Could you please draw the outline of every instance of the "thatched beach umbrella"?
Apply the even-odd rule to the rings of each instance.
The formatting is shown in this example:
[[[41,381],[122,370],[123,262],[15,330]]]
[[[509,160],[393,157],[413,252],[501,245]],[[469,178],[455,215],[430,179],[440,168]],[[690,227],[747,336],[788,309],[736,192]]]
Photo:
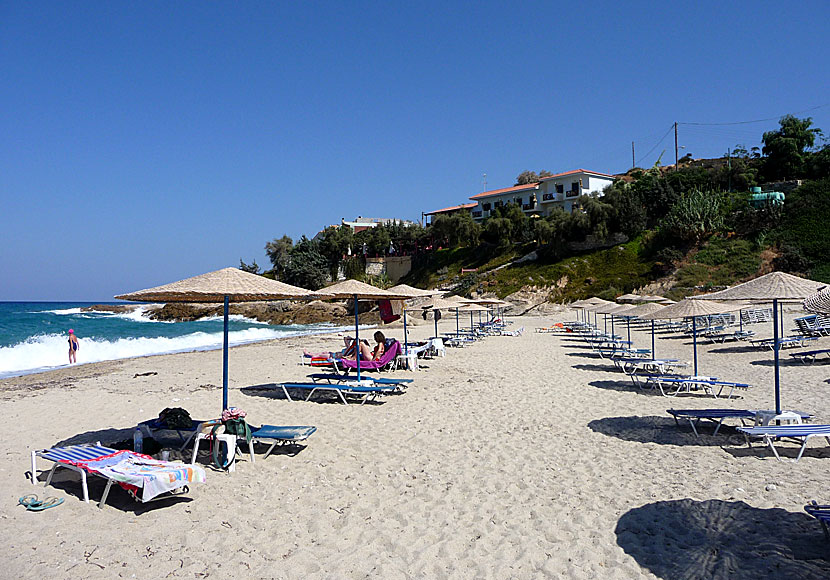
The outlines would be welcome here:
[[[381,289],[366,283],[351,279],[336,283],[323,289],[326,295],[336,299],[350,299],[354,300],[356,358],[357,380],[360,381],[361,370],[360,363],[359,320],[358,318],[359,312],[358,305],[360,299],[375,300],[404,300],[410,296],[400,293],[395,293]]]
[[[641,318],[646,315],[655,313],[663,309],[663,306],[654,302],[647,302],[626,311],[626,316]],[[651,344],[652,358],[656,358],[655,345],[655,318],[651,319]]]
[[[435,313],[441,310],[448,310],[456,307],[455,303],[451,302],[439,297],[433,297],[430,301],[420,307],[425,311],[429,310],[433,311],[435,338],[438,338],[438,328],[437,323],[438,319]]]
[[[639,295],[631,293],[628,293],[621,296],[617,297],[616,301],[622,303],[629,303],[637,301],[640,301],[642,297]]]
[[[755,301],[772,302],[773,318],[773,336],[775,404],[776,415],[781,413],[780,397],[779,342],[779,326],[778,322],[779,310],[778,302],[800,302],[817,293],[825,284],[781,272],[773,272],[727,289],[714,293],[696,297],[695,300]]]
[[[803,306],[806,311],[818,314],[830,314],[830,288],[824,288],[803,300]]]
[[[471,328],[470,327],[471,333],[474,329],[473,313],[477,312],[487,312],[490,310],[486,306],[475,303],[470,303],[462,305],[460,308],[456,309],[458,313],[462,313],[469,312],[470,314]]]
[[[390,292],[403,295],[407,295],[409,300],[418,298],[434,296],[440,294],[441,292],[437,290],[423,290],[404,284],[399,284],[386,290]],[[406,301],[404,301],[404,305],[402,310],[402,314],[404,327],[404,336],[405,340],[404,345],[404,353],[408,352],[407,312]]]
[[[204,274],[168,284],[117,296],[116,299],[147,302],[224,303],[223,356],[223,410],[228,408],[228,330],[229,302],[242,302],[284,299],[309,299],[325,296],[325,293],[313,293],[307,290],[234,268],[226,268]]]
[[[698,373],[697,354],[697,345],[696,318],[700,316],[708,316],[718,314],[722,314],[737,309],[737,306],[714,302],[702,302],[698,300],[689,299],[685,299],[677,303],[663,308],[650,314],[640,316],[641,320],[663,319],[692,318],[693,349],[694,355],[694,373],[696,377]]]

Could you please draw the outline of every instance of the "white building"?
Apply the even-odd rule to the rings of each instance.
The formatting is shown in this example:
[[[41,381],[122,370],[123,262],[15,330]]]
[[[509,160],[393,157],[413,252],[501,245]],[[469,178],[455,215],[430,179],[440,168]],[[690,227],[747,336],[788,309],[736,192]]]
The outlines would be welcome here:
[[[549,215],[553,208],[559,207],[570,213],[574,210],[574,202],[580,195],[595,193],[601,194],[605,187],[613,183],[614,179],[612,175],[580,169],[543,177],[536,183],[488,191],[469,197],[478,204],[471,211],[473,218],[478,221],[488,218],[492,210],[511,202],[519,205],[526,214]]]

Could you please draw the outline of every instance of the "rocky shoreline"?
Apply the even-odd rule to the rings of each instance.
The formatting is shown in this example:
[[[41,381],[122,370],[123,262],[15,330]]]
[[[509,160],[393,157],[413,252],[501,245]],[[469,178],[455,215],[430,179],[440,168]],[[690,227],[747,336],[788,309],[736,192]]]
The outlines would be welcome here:
[[[258,321],[276,325],[325,323],[342,324],[354,323],[353,307],[349,301],[345,303],[316,301],[308,302],[297,302],[282,300],[270,302],[231,303],[229,310],[230,314],[244,316]],[[121,313],[131,312],[139,308],[144,308],[151,320],[180,322],[198,320],[203,318],[223,315],[223,305],[216,303],[168,303],[147,305],[128,304],[120,305],[105,305],[101,304],[84,307],[81,311],[91,311]],[[359,319],[362,324],[377,324],[381,320],[373,304],[367,302],[361,304]]]

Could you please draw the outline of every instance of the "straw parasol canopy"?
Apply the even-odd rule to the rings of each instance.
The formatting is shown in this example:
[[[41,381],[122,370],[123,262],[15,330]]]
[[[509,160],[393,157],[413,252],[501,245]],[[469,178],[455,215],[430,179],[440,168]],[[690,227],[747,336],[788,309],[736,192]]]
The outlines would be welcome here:
[[[696,299],[685,299],[672,305],[664,307],[650,314],[640,316],[642,320],[659,319],[670,319],[705,316],[727,313],[739,309],[741,305],[734,305],[715,302],[702,302]]]
[[[818,292],[826,284],[781,272],[773,272],[744,283],[713,293],[695,297],[694,300],[738,300],[799,302]]]
[[[653,295],[648,295],[646,296],[642,296],[640,299],[641,302],[660,302],[664,300],[665,298],[661,296]]]
[[[663,306],[654,302],[646,302],[633,308],[629,310],[625,311],[625,316],[641,317],[650,314],[654,313],[663,309]]]
[[[617,298],[617,302],[628,302],[639,301],[642,297],[639,295],[631,293],[627,293]]]
[[[619,309],[626,309],[634,305],[624,305],[611,302],[607,304],[592,308],[594,309],[592,310],[598,314],[610,314],[614,312]]]
[[[413,296],[399,292],[391,292],[353,279],[349,279],[324,288],[322,292],[334,298],[347,299],[352,298],[374,300],[404,300]]]
[[[458,308],[459,312],[485,312],[490,310],[485,306],[481,305],[472,303],[462,305]]]
[[[437,290],[424,290],[412,287],[405,284],[399,284],[386,290],[396,294],[406,295],[410,298],[428,297],[440,294],[442,293]]]
[[[773,318],[773,341],[774,373],[775,409],[777,414],[781,413],[780,392],[780,371],[779,354],[780,344],[779,340],[778,307],[778,302],[800,302],[816,294],[825,284],[781,272],[773,272],[749,281],[721,291],[706,295],[697,297],[696,300],[748,300],[772,302]],[[783,335],[783,316],[781,322]]]
[[[228,350],[229,346],[228,329],[229,302],[236,302],[281,299],[307,299],[325,296],[325,293],[316,293],[234,268],[226,268],[204,274],[168,284],[134,292],[115,296],[116,299],[145,302],[224,302],[223,353],[223,410],[228,408]]]
[[[803,302],[803,308],[809,312],[820,314],[830,314],[830,288],[825,288],[806,298]]]
[[[285,299],[298,299],[314,297],[327,294],[325,292],[313,293],[307,290],[230,267],[164,285],[115,296],[116,299],[147,302],[223,302],[226,295],[233,302]]]
[[[600,308],[605,306],[612,305],[619,306],[618,304],[599,298],[594,298],[589,300],[593,303],[585,307],[587,308],[585,309],[595,312]]]

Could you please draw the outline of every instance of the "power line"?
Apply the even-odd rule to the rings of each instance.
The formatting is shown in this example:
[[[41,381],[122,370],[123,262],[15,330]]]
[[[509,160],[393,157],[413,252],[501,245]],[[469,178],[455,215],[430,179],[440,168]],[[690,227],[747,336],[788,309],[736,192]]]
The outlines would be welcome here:
[[[660,146],[665,139],[674,129],[674,125],[673,123],[657,143],[644,155],[639,158],[639,162],[648,157],[656,148]]]
[[[678,122],[679,125],[715,126],[734,125],[739,125],[766,122],[780,119],[783,115],[764,119],[745,121],[722,123],[710,123],[688,122]],[[789,114],[796,115],[801,114],[830,106],[830,102],[804,110],[795,112]]]

